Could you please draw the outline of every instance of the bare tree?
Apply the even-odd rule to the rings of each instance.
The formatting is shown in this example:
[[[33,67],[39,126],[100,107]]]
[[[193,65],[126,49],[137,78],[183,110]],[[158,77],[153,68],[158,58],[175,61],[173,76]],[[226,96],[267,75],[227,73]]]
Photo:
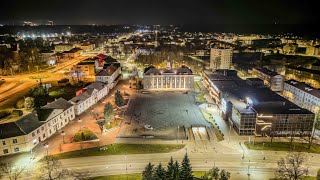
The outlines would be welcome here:
[[[320,115],[317,115],[317,118],[315,120],[311,134],[309,137],[308,142],[308,148],[310,149],[315,135],[315,131],[318,129],[320,129]]]
[[[77,69],[74,70],[69,73],[69,75],[71,78],[74,84],[77,85],[85,78],[85,76],[84,72],[81,71],[83,70]]]
[[[73,174],[66,169],[61,168],[61,164],[59,160],[52,156],[46,156],[40,161],[38,169],[39,177],[40,180],[59,180],[66,179],[71,176]]]
[[[297,180],[302,178],[303,176],[307,176],[308,174],[308,167],[302,164],[305,162],[305,156],[301,153],[289,153],[286,158],[282,158],[277,162],[278,166],[276,174],[278,178],[282,179],[291,180]]]
[[[6,177],[11,180],[15,180],[20,179],[18,178],[22,175],[26,168],[23,166],[15,166],[14,164],[10,163],[1,163],[0,166],[0,180],[2,177]]]

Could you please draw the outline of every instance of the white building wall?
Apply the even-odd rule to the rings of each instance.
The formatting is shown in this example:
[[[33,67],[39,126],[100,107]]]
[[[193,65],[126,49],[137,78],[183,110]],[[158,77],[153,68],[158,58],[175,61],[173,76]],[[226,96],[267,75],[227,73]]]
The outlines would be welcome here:
[[[215,70],[216,69],[230,69],[232,64],[233,49],[213,48],[211,48],[210,55],[210,68]]]

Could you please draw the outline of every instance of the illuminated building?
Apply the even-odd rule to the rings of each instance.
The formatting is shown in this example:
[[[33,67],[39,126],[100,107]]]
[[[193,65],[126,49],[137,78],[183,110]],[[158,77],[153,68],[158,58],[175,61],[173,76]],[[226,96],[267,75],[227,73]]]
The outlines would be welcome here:
[[[168,65],[166,69],[158,69],[152,66],[145,69],[143,77],[143,86],[145,90],[193,90],[194,88],[194,75],[191,70],[187,67],[183,66],[179,68],[171,68],[170,63],[168,63]]]
[[[59,98],[53,102],[48,104],[44,106],[37,112],[33,112],[21,117],[14,116],[10,116],[6,121],[2,121],[0,125],[0,155],[7,155],[21,152],[25,152],[30,151],[40,143],[50,137],[57,132],[75,118],[74,106],[70,103],[62,98]]]
[[[257,77],[263,80],[266,86],[267,85],[273,91],[283,91],[284,77],[275,72],[269,70],[265,68],[253,68],[252,73],[255,77]]]
[[[82,54],[83,50],[79,48],[72,48],[71,50],[62,52],[64,58],[70,58],[68,59],[76,58],[80,56]]]
[[[75,114],[78,115],[79,115],[94,105],[100,100],[108,94],[109,90],[108,86],[105,84],[101,82],[95,82],[91,84],[76,92],[76,96],[70,100],[68,101],[71,102],[74,106]]]
[[[95,75],[96,77],[96,81],[103,82],[103,83],[107,83],[109,87],[110,88],[112,89],[118,82],[121,76],[121,70],[120,63],[116,63],[118,64],[109,64],[105,66],[104,67],[102,70]]]
[[[61,44],[63,43],[55,45],[54,50],[56,52],[60,52],[69,51],[73,48],[75,47],[71,44]]]
[[[311,86],[316,88],[320,88],[320,71],[318,70],[309,69],[302,67],[287,66],[286,69],[286,76],[285,74],[286,79],[292,79],[301,82],[303,82]]]
[[[283,46],[283,53],[286,54],[295,54],[298,48],[298,45],[296,44],[287,44]]]
[[[306,51],[306,55],[312,56],[316,55],[320,55],[320,45],[316,45],[318,46],[307,46]]]
[[[205,71],[203,81],[208,90],[211,97],[215,100],[221,111],[222,117],[230,123],[238,134],[243,135],[252,135],[263,136],[267,135],[278,136],[290,136],[291,134],[294,136],[308,136],[312,131],[315,114],[306,109],[300,107],[292,103],[264,86],[262,81],[256,78],[250,78],[246,80],[243,80],[236,76],[236,72],[229,70],[220,70],[212,72]]]
[[[76,73],[72,76],[76,76],[75,77],[80,75],[81,76],[94,76],[95,74],[95,67],[97,67],[98,62],[97,62],[93,59],[89,58],[89,59],[84,60],[73,66],[73,72]]]
[[[211,48],[210,57],[210,68],[214,70],[219,69],[230,69],[232,64],[233,49],[229,48]]]
[[[293,80],[289,80],[285,82],[283,94],[287,99],[301,107],[305,108],[313,112],[314,113],[319,114],[320,112],[320,90],[312,87],[304,83],[295,81]]]

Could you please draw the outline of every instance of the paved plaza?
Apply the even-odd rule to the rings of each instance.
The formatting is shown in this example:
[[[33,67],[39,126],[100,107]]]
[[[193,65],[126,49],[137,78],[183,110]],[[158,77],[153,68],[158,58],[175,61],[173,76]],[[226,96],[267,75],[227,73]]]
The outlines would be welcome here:
[[[125,114],[127,120],[127,124],[131,124],[125,128],[128,130],[122,131],[122,136],[146,135],[168,137],[177,137],[178,125],[180,130],[179,134],[183,137],[184,135],[184,128],[195,127],[200,127],[212,126],[204,118],[199,108],[195,103],[194,93],[190,93],[186,94],[181,92],[165,91],[160,92],[136,93],[132,98],[129,105],[128,109]],[[148,130],[144,125],[150,125],[153,130]]]

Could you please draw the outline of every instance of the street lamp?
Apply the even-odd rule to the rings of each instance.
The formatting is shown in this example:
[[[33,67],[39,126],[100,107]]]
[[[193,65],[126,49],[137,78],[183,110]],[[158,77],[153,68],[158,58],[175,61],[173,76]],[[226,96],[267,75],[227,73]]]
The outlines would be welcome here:
[[[125,155],[126,168],[126,174],[128,180],[127,166],[127,156]]]
[[[178,130],[177,139],[177,143],[179,143],[179,124],[178,126]]]
[[[131,88],[131,80],[129,80],[130,85],[129,88]]]
[[[230,143],[230,139],[231,129],[231,123],[229,126],[229,136],[228,143]]]
[[[63,138],[63,143],[65,143],[64,136],[65,138],[65,132],[63,130],[61,134]]]
[[[81,121],[80,117],[78,121],[80,125],[80,132],[81,130],[81,125],[82,119]]]
[[[266,158],[264,151],[264,145],[265,143],[263,141],[263,146],[262,151],[264,156],[263,159],[264,161]]]
[[[48,144],[50,143],[47,142],[43,144],[45,145],[44,146],[46,149],[47,157],[48,155],[48,151],[49,145]]]
[[[240,147],[242,148],[243,154],[242,159],[244,159],[244,150],[241,144],[241,142],[239,142]]]
[[[250,159],[248,162],[248,171],[247,175],[250,176],[250,169],[249,171],[250,167]]]

